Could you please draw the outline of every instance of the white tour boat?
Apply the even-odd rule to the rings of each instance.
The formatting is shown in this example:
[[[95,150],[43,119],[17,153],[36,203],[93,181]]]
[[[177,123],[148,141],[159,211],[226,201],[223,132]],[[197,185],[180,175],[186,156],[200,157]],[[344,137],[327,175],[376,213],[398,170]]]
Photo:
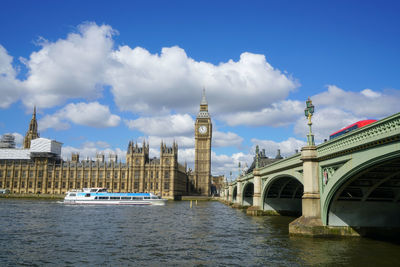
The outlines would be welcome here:
[[[83,188],[83,190],[78,190],[68,191],[64,199],[64,204],[94,204],[117,205],[166,205],[167,200],[163,199],[156,195],[151,193],[113,193],[107,192],[107,188]]]

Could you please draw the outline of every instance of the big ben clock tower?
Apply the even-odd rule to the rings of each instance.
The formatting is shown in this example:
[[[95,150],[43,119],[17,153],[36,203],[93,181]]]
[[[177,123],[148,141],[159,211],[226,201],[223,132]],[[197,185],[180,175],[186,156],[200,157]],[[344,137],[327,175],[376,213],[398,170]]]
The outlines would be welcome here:
[[[200,110],[197,116],[195,124],[195,187],[198,193],[205,196],[209,196],[211,192],[210,193],[211,181],[211,148],[212,130],[212,126],[211,119],[208,112],[208,105],[205,94],[205,89],[203,89],[203,93],[202,98],[200,105]]]

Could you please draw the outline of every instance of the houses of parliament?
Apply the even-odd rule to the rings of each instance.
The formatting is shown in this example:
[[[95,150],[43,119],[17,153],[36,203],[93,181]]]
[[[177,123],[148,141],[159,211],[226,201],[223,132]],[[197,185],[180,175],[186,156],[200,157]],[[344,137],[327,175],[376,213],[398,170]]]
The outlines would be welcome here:
[[[68,190],[92,187],[105,187],[111,192],[150,192],[169,199],[178,199],[185,195],[196,195],[209,196],[211,192],[211,151],[212,125],[210,116],[208,112],[208,105],[204,89],[195,125],[195,168],[193,172],[184,165],[178,163],[178,145],[175,141],[172,146],[168,146],[162,142],[160,146],[160,158],[149,158],[149,144],[145,142],[140,144],[129,141],[125,163],[118,162],[116,155],[110,155],[108,162],[103,154],[98,154],[95,160],[79,160],[79,154],[71,154],[71,160],[65,161],[61,158],[61,142],[39,137],[35,108],[26,134],[23,142],[24,148],[15,148],[14,136],[10,134],[3,135],[0,144],[0,188],[9,190],[13,193],[22,194],[65,194]]]

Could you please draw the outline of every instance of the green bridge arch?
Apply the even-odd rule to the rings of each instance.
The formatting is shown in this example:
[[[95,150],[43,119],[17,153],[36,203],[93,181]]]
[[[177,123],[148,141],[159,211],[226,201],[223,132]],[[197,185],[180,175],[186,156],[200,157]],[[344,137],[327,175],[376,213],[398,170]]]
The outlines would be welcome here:
[[[334,173],[325,186],[321,182],[321,219],[324,225],[345,226],[383,226],[383,223],[377,224],[376,216],[381,216],[379,221],[383,221],[383,217],[390,216],[384,225],[388,226],[388,221],[396,222],[397,226],[400,226],[400,203],[396,202],[392,203],[386,200],[372,201],[368,199],[368,195],[364,195],[361,200],[349,198],[347,208],[344,205],[343,211],[336,214],[332,214],[332,207],[338,197],[338,193],[351,183],[360,178],[363,173],[366,174],[375,167],[396,160],[399,162],[399,169],[396,171],[398,176],[387,176],[390,178],[400,178],[400,143],[393,143],[385,146],[373,148],[361,155],[354,155],[337,159],[347,161]],[[368,189],[363,190],[371,195],[374,184]],[[396,189],[398,199],[400,196],[400,179],[399,181],[399,189]],[[378,203],[379,210],[371,203]],[[383,207],[389,205],[393,207],[384,209]],[[357,214],[362,211],[364,215]],[[350,211],[350,206],[355,207]],[[347,203],[342,200],[342,204]],[[377,185],[375,189],[380,188]],[[378,180],[375,184],[379,184]],[[385,211],[389,213],[384,214]]]
[[[246,194],[252,191],[247,189],[252,183],[254,190],[254,201],[244,201],[248,205],[253,205],[252,214],[261,214],[253,211],[258,209],[262,210],[272,210],[280,212],[287,210],[299,210],[299,204],[295,207],[284,203],[290,195],[299,198],[293,186],[301,184],[307,190],[301,199],[302,218],[292,225],[291,231],[302,231],[306,234],[312,233],[308,231],[320,222],[323,227],[338,226],[382,227],[387,226],[400,227],[400,112],[391,116],[316,146],[304,147],[302,152],[260,168],[256,168],[250,173],[240,176],[234,181],[230,183],[231,188],[241,188],[235,203],[242,205]],[[375,177],[377,172],[382,172],[381,177]],[[298,225],[309,225],[304,228]]]
[[[261,206],[262,210],[267,211],[272,211],[276,212],[280,214],[301,214],[301,197],[303,193],[303,184],[302,177],[300,173],[295,174],[292,172],[281,172],[278,174],[276,174],[270,178],[263,179],[264,183],[261,192]]]

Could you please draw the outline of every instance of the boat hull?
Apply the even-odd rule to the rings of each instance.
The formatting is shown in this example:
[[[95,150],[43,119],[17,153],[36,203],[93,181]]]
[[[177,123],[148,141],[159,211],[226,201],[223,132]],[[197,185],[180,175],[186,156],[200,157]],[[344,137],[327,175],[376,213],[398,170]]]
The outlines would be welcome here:
[[[106,188],[84,188],[83,190],[79,190],[68,191],[64,199],[64,204],[94,205],[148,205],[165,206],[167,201],[167,200],[160,197],[151,193],[109,193]]]
[[[149,200],[133,201],[126,200],[128,201],[114,200],[64,200],[64,204],[81,205],[150,205],[161,206],[165,206],[167,201],[166,199],[157,199],[153,200]]]

